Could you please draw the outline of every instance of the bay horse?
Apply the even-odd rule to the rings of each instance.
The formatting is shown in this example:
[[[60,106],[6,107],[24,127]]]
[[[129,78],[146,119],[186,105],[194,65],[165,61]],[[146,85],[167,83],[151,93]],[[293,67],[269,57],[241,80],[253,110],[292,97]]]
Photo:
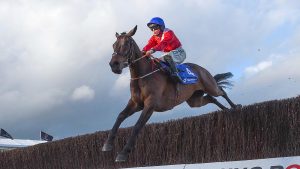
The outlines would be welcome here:
[[[117,39],[113,46],[114,53],[109,64],[113,73],[121,74],[123,68],[129,66],[131,78],[130,87],[131,96],[126,107],[118,116],[103,146],[102,151],[111,151],[113,148],[113,144],[119,127],[124,120],[136,112],[143,110],[133,129],[130,137],[121,152],[119,152],[116,158],[116,162],[126,161],[128,159],[128,155],[134,146],[139,133],[154,112],[161,112],[169,110],[178,105],[186,101],[190,107],[200,107],[210,103],[214,103],[223,110],[227,108],[217,101],[214,97],[221,96],[225,98],[233,109],[237,107],[228,97],[226,93],[222,88],[222,85],[227,84],[224,80],[225,80],[233,75],[230,73],[219,74],[214,77],[204,68],[195,64],[187,63],[199,78],[196,84],[185,85],[180,83],[176,83],[164,72],[157,68],[154,70],[149,57],[145,57],[132,37],[135,33],[138,27],[136,26],[127,33],[124,32],[120,34],[116,33],[116,37]]]

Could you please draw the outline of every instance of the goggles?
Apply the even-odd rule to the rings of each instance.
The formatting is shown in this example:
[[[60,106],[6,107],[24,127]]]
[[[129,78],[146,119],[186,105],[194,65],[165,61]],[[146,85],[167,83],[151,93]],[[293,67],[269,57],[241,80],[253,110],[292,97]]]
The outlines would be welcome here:
[[[156,24],[150,24],[149,27],[151,31],[160,29],[160,26]]]

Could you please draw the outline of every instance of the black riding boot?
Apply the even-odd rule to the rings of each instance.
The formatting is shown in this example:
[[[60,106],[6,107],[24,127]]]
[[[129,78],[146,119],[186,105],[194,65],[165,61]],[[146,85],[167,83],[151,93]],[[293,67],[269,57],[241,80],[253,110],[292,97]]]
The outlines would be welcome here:
[[[169,65],[171,70],[171,74],[172,78],[179,82],[182,82],[182,80],[180,76],[179,75],[178,71],[176,67],[176,64],[173,60],[171,56],[167,55],[166,56],[165,54],[164,59]]]

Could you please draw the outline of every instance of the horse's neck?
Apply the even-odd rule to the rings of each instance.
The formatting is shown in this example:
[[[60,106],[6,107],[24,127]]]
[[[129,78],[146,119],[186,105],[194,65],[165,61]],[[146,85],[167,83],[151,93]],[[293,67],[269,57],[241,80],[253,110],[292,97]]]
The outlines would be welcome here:
[[[133,64],[130,67],[131,78],[135,78],[143,76],[151,72],[152,71],[151,62],[150,64],[148,60],[147,62],[147,58],[143,58],[137,61]]]

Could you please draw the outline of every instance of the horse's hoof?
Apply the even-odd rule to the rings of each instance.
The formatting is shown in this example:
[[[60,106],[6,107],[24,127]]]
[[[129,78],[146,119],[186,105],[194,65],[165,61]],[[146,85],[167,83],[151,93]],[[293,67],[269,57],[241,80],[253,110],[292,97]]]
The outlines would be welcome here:
[[[111,144],[107,143],[105,143],[102,148],[102,151],[107,152],[108,151],[112,151],[113,147]]]
[[[117,157],[116,158],[115,162],[126,162],[128,158],[128,155],[123,153],[118,153]]]
[[[241,104],[237,104],[235,107],[235,109],[241,109],[242,107],[242,105]]]

